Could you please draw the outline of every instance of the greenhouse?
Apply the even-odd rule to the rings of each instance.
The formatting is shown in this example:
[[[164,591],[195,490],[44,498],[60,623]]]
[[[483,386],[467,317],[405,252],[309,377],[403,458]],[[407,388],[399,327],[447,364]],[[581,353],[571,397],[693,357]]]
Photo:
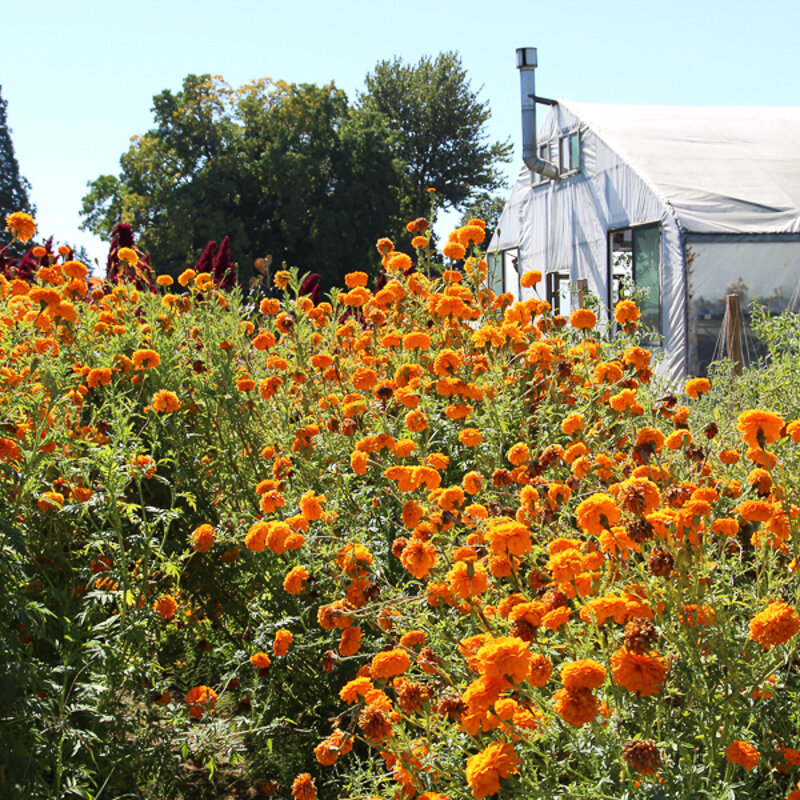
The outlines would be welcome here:
[[[575,288],[581,280],[606,309],[613,306],[628,282],[641,289],[643,321],[652,331],[651,344],[663,346],[662,372],[675,380],[687,375],[702,375],[716,353],[728,294],[738,293],[743,310],[755,298],[774,312],[797,308],[800,273],[800,108],[633,106],[535,100],[551,105],[535,140],[527,142],[527,163],[520,172],[489,245],[492,288],[524,297],[535,290],[519,288],[519,276],[526,270],[539,269],[546,278],[536,289],[563,315],[577,304]]]

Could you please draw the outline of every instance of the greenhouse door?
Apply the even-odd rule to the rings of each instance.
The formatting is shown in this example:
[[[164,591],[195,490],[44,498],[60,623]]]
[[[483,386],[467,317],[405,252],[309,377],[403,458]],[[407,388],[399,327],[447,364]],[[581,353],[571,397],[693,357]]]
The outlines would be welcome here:
[[[661,334],[660,244],[660,225],[656,224],[614,231],[609,234],[609,304],[612,311],[618,300],[626,296],[626,286],[631,286],[644,291],[644,297],[639,300],[642,326],[652,330],[657,334]]]

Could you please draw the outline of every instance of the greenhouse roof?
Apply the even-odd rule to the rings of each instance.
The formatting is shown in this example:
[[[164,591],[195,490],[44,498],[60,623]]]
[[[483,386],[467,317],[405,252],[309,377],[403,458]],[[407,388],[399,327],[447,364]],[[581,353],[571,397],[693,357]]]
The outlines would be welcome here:
[[[634,168],[639,175],[672,207],[685,231],[698,233],[800,233],[800,107],[701,107],[586,104],[560,100],[559,104],[574,115]]]

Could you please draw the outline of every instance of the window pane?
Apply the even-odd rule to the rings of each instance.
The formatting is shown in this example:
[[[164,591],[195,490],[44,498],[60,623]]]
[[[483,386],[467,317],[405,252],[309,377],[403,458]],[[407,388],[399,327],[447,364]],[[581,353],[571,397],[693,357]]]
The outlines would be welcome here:
[[[500,294],[504,291],[503,268],[503,252],[497,253],[486,253],[486,257],[488,268],[488,282],[489,288],[493,290],[496,294]]]
[[[570,153],[570,170],[578,170],[580,167],[580,139],[579,134],[576,132],[569,136]]]
[[[657,333],[661,333],[660,315],[660,229],[657,225],[652,227],[633,229],[633,266],[634,280],[637,287],[647,289],[649,294],[641,303],[641,323],[648,328],[653,328]]]

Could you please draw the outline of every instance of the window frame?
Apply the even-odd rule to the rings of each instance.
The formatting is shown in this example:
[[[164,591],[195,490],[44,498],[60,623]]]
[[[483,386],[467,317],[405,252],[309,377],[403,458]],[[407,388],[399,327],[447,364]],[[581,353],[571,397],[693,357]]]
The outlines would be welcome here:
[[[572,128],[560,134],[558,141],[558,164],[560,176],[566,177],[581,173],[582,149],[582,139],[579,128]],[[577,141],[576,163],[573,163],[572,141]]]
[[[661,221],[650,221],[642,223],[632,224],[614,228],[608,230],[606,238],[607,246],[607,306],[613,323],[615,278],[612,271],[613,245],[613,238],[615,234],[623,233],[627,231],[631,231],[631,278],[634,284],[638,286],[636,278],[636,268],[633,239],[635,231],[651,228],[658,229],[658,320],[655,331],[658,336],[663,335],[663,323],[664,319],[663,302],[663,231]]]

